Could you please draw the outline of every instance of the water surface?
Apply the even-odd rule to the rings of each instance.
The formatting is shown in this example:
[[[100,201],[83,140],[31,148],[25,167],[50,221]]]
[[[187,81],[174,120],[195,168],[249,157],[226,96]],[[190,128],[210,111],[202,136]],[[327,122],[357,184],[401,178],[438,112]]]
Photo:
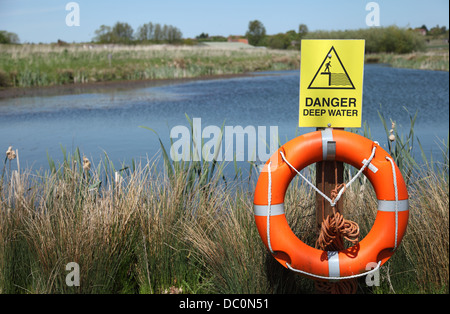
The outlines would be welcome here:
[[[202,128],[211,125],[220,126],[224,123],[230,126],[278,126],[279,136],[282,142],[314,130],[310,128],[298,128],[299,71],[267,72],[257,76],[193,81],[162,86],[123,90],[110,90],[105,92],[54,96],[25,97],[0,100],[0,149],[6,150],[10,145],[19,150],[21,166],[48,169],[47,152],[53,159],[62,161],[61,145],[71,153],[76,147],[96,164],[106,153],[115,164],[129,164],[131,159],[150,158],[158,154],[160,147],[158,139],[154,133],[139,127],[143,125],[154,129],[169,148],[169,131],[176,125],[189,126],[185,114],[192,118],[201,118]],[[427,154],[440,155],[439,141],[447,138],[449,121],[449,72],[399,69],[376,65],[366,65],[364,76],[363,107],[362,119],[370,126],[372,139],[378,140],[384,147],[388,141],[377,112],[381,111],[386,119],[396,121],[399,133],[409,133],[411,115],[418,114],[414,130]]]

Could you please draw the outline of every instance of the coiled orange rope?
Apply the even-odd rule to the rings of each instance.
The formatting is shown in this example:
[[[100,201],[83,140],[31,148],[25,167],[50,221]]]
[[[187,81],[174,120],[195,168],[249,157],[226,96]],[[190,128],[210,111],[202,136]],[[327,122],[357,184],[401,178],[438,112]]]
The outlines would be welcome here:
[[[329,214],[322,222],[319,236],[316,242],[316,248],[328,251],[339,251],[345,249],[344,239],[352,243],[353,245],[359,242],[359,227],[357,223],[344,218],[342,214],[333,205],[333,214],[330,218]],[[348,280],[341,280],[336,282],[322,281],[315,281],[316,290],[323,293],[340,294],[352,294],[356,293],[357,287],[357,279],[350,279]],[[331,198],[334,201],[340,189],[345,188],[345,184],[341,184],[331,191]]]

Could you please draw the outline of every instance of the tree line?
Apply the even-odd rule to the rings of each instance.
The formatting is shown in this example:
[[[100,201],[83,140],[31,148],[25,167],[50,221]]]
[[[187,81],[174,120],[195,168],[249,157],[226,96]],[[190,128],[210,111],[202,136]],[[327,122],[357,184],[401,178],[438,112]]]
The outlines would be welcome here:
[[[101,25],[95,32],[94,42],[101,43],[107,43],[130,44],[139,42],[148,43],[168,43],[173,44],[182,42],[182,32],[177,27],[170,25],[162,25],[158,23],[154,24],[151,22],[139,26],[135,32],[129,23],[117,22],[114,26]]]
[[[304,24],[299,24],[298,31],[294,30],[290,30],[285,33],[280,33],[273,35],[267,35],[266,30],[262,22],[258,20],[254,20],[249,22],[248,29],[245,35],[251,45],[258,46],[263,46],[268,47],[274,49],[298,49],[300,46],[300,42],[308,33],[308,27]]]
[[[406,29],[393,26],[341,31],[318,31],[310,32],[305,24],[299,24],[298,29],[272,35],[268,35],[264,24],[258,20],[249,21],[247,30],[244,37],[248,39],[249,44],[255,46],[262,46],[274,49],[300,49],[301,39],[366,39],[366,52],[387,52],[404,53],[424,49],[426,40],[439,38],[448,39],[449,30],[444,27],[435,26],[429,29],[424,25],[415,29]],[[95,32],[95,36],[91,41],[98,43],[135,44],[141,43],[150,44],[154,43],[185,44],[192,45],[204,41],[226,41],[227,37],[219,36],[210,36],[206,33],[202,33],[194,39],[183,39],[181,30],[175,26],[149,22],[140,26],[135,31],[130,24],[124,22],[116,22],[113,26],[101,25]],[[16,44],[20,43],[18,35],[9,31],[0,30],[0,44]],[[417,30],[424,29],[426,36],[421,36]]]
[[[263,46],[275,49],[300,49],[300,44],[302,39],[365,39],[366,42],[365,47],[366,53],[378,53],[382,52],[403,53],[408,53],[425,49],[427,40],[437,38],[448,39],[449,30],[444,26],[442,27],[437,26],[428,30],[424,24],[421,28],[426,31],[425,36],[415,29],[408,29],[395,26],[380,27],[376,27],[352,30],[336,31],[318,31],[310,32],[305,24],[300,24],[297,30],[290,30],[285,33],[280,33],[273,35],[267,35],[266,30],[262,22],[258,20],[254,20],[249,22],[247,31],[245,35],[251,45],[258,46]]]
[[[425,31],[425,34],[433,39],[442,38],[447,38],[448,40],[449,34],[449,29],[446,28],[446,26],[442,26],[436,25],[435,27],[431,27],[429,30],[428,27],[425,25],[423,25],[419,28],[416,29],[421,29]]]

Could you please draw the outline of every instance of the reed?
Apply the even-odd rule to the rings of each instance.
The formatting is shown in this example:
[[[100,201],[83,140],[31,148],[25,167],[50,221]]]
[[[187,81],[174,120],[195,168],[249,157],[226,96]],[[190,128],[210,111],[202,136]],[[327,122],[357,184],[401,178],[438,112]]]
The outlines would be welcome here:
[[[45,172],[33,172],[29,169],[21,169],[19,159],[5,159],[0,183],[0,293],[314,293],[313,282],[286,270],[270,256],[261,241],[254,223],[252,210],[254,182],[237,175],[234,180],[224,180],[224,165],[216,163],[188,162],[171,162],[166,152],[162,154],[163,170],[159,160],[148,160],[144,163],[133,163],[116,169],[107,156],[97,164],[82,157],[78,150],[71,154],[63,150],[64,160],[60,164],[49,158],[49,170]],[[448,141],[442,143],[443,160],[439,163],[425,158],[421,163],[412,158],[414,116],[411,116],[411,130],[404,137],[399,131],[387,148],[395,158],[408,182],[410,198],[410,221],[407,232],[397,252],[381,269],[381,286],[369,289],[361,282],[358,292],[366,293],[448,293],[449,211],[448,185],[449,179]],[[307,244],[313,245],[317,237],[315,230],[315,193],[297,176],[288,188],[285,201],[288,221],[293,231]],[[373,189],[366,179],[356,180],[345,193],[344,205],[346,218],[359,222],[362,237],[370,230],[376,215],[377,203]],[[67,271],[64,266],[73,261],[80,265],[80,286],[67,286],[66,281]],[[308,175],[314,181],[312,168]],[[392,133],[387,129],[387,139]],[[381,114],[382,123],[387,124]]]
[[[424,52],[422,51],[405,54],[381,53],[372,53],[366,55],[366,63],[378,63],[387,64],[397,68],[405,68],[427,70],[449,71],[449,49],[438,49]]]
[[[251,49],[232,50],[220,48],[161,45],[122,46],[116,45],[72,45],[63,47],[50,45],[0,45],[0,86],[22,87],[60,85],[76,83],[81,84],[105,81],[189,78],[193,77],[242,73],[267,70],[282,70],[299,68],[299,57],[296,52],[290,51]]]
[[[138,45],[134,46],[110,45],[87,45],[77,44],[65,46],[24,44],[20,45],[4,45],[0,46],[0,87],[17,87],[48,86],[70,84],[84,84],[108,81],[139,80],[172,79],[231,74],[239,74],[260,71],[299,69],[300,57],[297,50],[251,49],[223,49],[225,48],[161,45]],[[423,41],[411,32],[393,27],[379,29],[333,32],[315,32],[308,34],[307,38],[315,39],[326,38],[366,38],[366,63],[388,63],[395,67],[448,71],[448,49],[433,49],[426,51]]]

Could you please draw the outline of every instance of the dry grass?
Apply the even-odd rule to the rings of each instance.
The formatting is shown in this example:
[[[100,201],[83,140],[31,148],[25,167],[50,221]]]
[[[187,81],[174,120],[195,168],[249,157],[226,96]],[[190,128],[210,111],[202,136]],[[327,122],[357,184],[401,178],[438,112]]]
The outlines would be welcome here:
[[[381,53],[370,54],[366,55],[366,62],[377,63],[384,63],[389,64],[394,67],[401,68],[406,68],[426,70],[430,70],[449,71],[449,49],[436,49],[423,52],[416,52],[405,54]]]
[[[203,76],[234,74],[266,70],[282,70],[299,68],[299,53],[294,51],[284,51],[265,49],[228,49],[203,46],[143,45],[130,46],[112,45],[72,45],[63,47],[50,45],[0,45],[0,86],[8,86],[21,87],[59,85],[77,83],[81,84],[104,81],[163,79],[188,78]]]
[[[5,160],[0,187],[0,293],[312,293],[314,289],[312,282],[284,269],[268,254],[260,239],[254,223],[252,208],[252,186],[248,191],[241,181],[223,183],[221,171],[206,181],[201,181],[202,176],[192,177],[191,165],[183,165],[170,175],[160,169],[155,162],[135,166],[132,170],[119,172],[117,177],[106,160],[95,166],[93,161],[89,171],[81,167],[82,157],[76,154],[59,166],[51,165],[52,172],[41,174],[21,169],[18,160]],[[407,232],[399,249],[381,271],[381,286],[368,291],[360,284],[360,292],[383,293],[411,293],[448,292],[449,237],[448,160],[438,168],[415,168],[410,179],[410,221]],[[315,195],[300,179],[295,178],[288,190],[285,201],[288,221],[293,231],[306,243],[313,246],[317,235],[313,232],[315,223]],[[367,234],[375,218],[377,202],[370,184],[363,179],[354,183],[345,193],[345,217],[359,223],[363,235]],[[64,268],[68,262],[78,262],[81,278],[79,287],[68,287],[65,281],[68,271]]]
[[[426,290],[433,283],[447,284],[447,290],[448,292],[449,269],[449,193],[448,178],[447,180],[437,173],[422,170],[417,176],[419,178],[410,190],[411,210],[410,222],[405,240],[404,248],[406,256],[412,261],[419,286]],[[448,167],[446,170],[448,176]]]

